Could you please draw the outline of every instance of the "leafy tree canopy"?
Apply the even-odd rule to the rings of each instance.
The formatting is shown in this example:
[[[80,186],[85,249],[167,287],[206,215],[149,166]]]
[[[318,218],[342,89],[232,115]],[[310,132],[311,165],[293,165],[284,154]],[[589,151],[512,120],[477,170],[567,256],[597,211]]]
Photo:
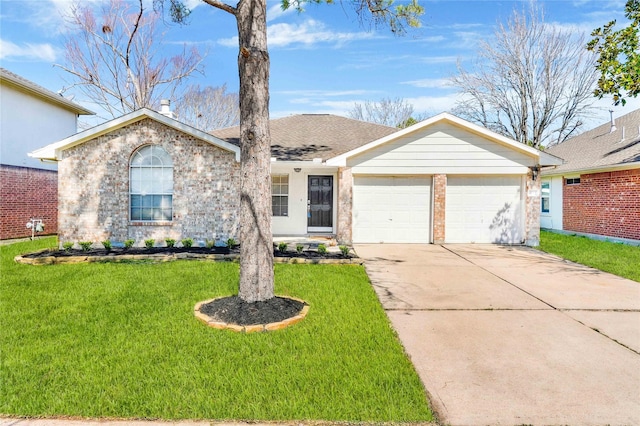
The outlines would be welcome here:
[[[640,19],[640,0],[628,0],[625,7],[625,16],[631,21],[628,26],[618,30],[614,30],[616,23],[615,19],[604,26],[594,30],[590,36],[596,37],[588,43],[587,49],[595,52],[598,56],[596,67],[600,73],[598,85],[594,92],[595,97],[601,98],[605,95],[612,95],[614,105],[626,103],[625,97],[636,97],[640,91],[640,43],[639,39]]]

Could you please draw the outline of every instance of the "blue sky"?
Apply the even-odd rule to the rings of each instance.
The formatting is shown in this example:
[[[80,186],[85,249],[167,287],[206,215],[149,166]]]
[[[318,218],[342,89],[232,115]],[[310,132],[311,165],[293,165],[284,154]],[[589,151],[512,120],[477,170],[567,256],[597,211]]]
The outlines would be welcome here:
[[[497,22],[506,20],[515,8],[522,8],[525,3],[518,1],[453,0],[419,1],[426,9],[421,28],[401,37],[393,36],[387,28],[372,28],[366,23],[362,24],[347,2],[321,6],[308,5],[304,13],[280,10],[279,1],[269,0],[269,45],[271,61],[271,116],[275,118],[297,113],[328,113],[346,115],[355,102],[401,97],[413,104],[417,112],[432,115],[453,108],[456,98],[456,89],[447,86],[447,78],[455,73],[457,60],[467,65],[475,55],[478,41],[490,37]],[[5,68],[56,92],[64,86],[64,72],[52,65],[64,61],[61,38],[64,27],[61,16],[71,3],[65,0],[0,0],[0,64]],[[181,48],[184,43],[195,44],[208,55],[205,61],[205,74],[193,78],[191,82],[215,86],[226,84],[234,92],[238,87],[236,27],[233,17],[195,0],[189,0],[194,7],[189,26],[172,25],[168,28],[166,49],[170,51]],[[612,19],[624,23],[624,0],[548,0],[539,2],[545,7],[547,22],[587,34]],[[608,120],[611,104],[609,98],[596,102],[599,112],[584,130]],[[640,99],[633,99],[624,107],[614,107],[616,116],[640,107]],[[80,94],[76,93],[75,101],[95,110]]]

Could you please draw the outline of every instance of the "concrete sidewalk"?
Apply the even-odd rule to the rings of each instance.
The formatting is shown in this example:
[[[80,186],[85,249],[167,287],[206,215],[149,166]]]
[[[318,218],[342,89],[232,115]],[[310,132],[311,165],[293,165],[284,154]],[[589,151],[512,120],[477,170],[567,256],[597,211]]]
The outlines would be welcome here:
[[[529,248],[486,245],[356,245],[356,251],[364,259],[368,274],[390,319],[429,393],[433,406],[443,423],[455,425],[516,424],[568,424],[572,425],[611,424],[640,425],[640,284],[557,258]]]

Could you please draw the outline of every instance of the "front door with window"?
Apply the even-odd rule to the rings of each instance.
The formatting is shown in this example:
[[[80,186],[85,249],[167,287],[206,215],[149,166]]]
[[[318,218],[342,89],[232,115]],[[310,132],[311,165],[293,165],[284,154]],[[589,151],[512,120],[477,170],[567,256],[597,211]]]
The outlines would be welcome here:
[[[308,227],[308,232],[333,232],[333,176],[308,176],[308,196],[307,205]]]

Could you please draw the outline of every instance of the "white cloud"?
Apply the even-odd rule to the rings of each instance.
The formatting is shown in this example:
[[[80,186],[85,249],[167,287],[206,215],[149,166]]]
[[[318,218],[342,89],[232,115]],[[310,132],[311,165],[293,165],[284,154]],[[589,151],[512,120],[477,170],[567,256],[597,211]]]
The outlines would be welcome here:
[[[408,98],[405,98],[405,101],[413,105],[416,112],[427,112],[438,113],[446,111],[451,111],[460,97],[456,92],[451,94],[442,96],[424,96]]]
[[[317,20],[309,19],[300,24],[279,23],[270,25],[267,30],[268,32],[267,36],[269,47],[285,47],[293,45],[301,45],[308,47],[321,43],[332,44],[339,46],[349,41],[371,39],[375,38],[374,34],[366,32],[337,32],[327,28],[325,24]],[[238,37],[219,39],[218,44],[228,47],[234,47],[238,45]]]
[[[279,1],[267,9],[267,22],[270,22],[279,18],[285,15],[288,15],[292,13],[297,13],[296,9],[292,7],[286,10],[282,9],[280,1]]]
[[[24,43],[20,45],[4,40],[0,39],[0,59],[7,60],[23,60],[36,61],[55,62],[58,50],[50,44],[30,43]]]
[[[451,89],[451,85],[448,79],[444,78],[427,78],[425,79],[414,80],[402,82],[400,83],[403,84],[421,88],[444,89]]]

